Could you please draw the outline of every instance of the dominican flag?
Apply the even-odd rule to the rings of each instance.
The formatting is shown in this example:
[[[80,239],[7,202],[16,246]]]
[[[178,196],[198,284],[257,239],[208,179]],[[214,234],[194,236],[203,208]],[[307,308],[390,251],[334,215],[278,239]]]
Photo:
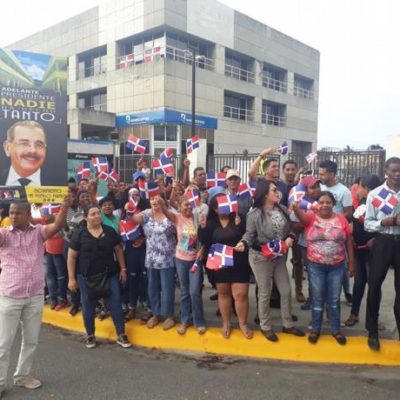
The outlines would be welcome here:
[[[207,184],[207,188],[215,187],[217,186],[226,187],[226,174],[224,173],[207,173],[207,178],[206,182]]]
[[[358,220],[362,223],[364,223],[366,211],[366,204],[362,204],[357,207],[358,208],[354,211],[353,216],[354,218]]]
[[[303,199],[300,201],[299,208],[305,210],[310,210],[314,211],[319,210],[320,207],[317,201],[313,202],[310,202],[306,200]]]
[[[166,148],[160,155],[160,159],[165,158],[171,158],[173,155],[173,149],[171,148]]]
[[[201,261],[197,259],[196,259],[193,264],[190,270],[193,273],[197,272],[201,267]]]
[[[145,199],[149,199],[159,195],[159,188],[157,183],[155,182],[146,182],[143,180],[139,180],[138,185],[140,193],[140,197]]]
[[[307,163],[310,164],[317,158],[317,152],[315,151],[316,152],[309,153],[305,158]]]
[[[291,203],[300,201],[304,198],[306,191],[306,187],[302,184],[300,183],[292,188],[289,193],[289,203]]]
[[[273,260],[286,254],[288,250],[288,248],[285,242],[281,240],[272,240],[261,246],[261,251],[264,256],[269,260]]]
[[[196,136],[191,137],[193,138],[187,139],[186,144],[186,150],[187,154],[189,154],[196,149],[200,148],[199,147],[199,138],[200,137]]]
[[[42,206],[40,211],[42,216],[48,216],[57,214],[60,211],[61,207],[60,205],[59,205],[46,204]]]
[[[174,176],[174,167],[172,163],[170,158],[166,157],[164,157],[159,160],[152,160],[152,166],[156,175],[159,175]]]
[[[228,194],[230,195],[226,195],[218,196],[217,198],[219,213],[224,214],[228,214],[233,212],[237,213],[238,211],[238,205],[237,198],[236,194]]]
[[[206,265],[206,268],[213,270],[217,270],[222,268],[229,267],[233,266],[233,247],[221,244],[215,244],[210,247]]]
[[[77,167],[77,172],[78,180],[87,179],[90,177],[90,171],[91,173],[90,167],[90,163],[91,162],[87,161]]]
[[[108,177],[109,179],[109,174],[107,172],[103,171],[101,171],[98,176],[99,179],[102,180],[107,181]]]
[[[188,190],[185,194],[185,196],[189,202],[191,208],[194,208],[201,205],[200,194],[198,190],[194,189],[192,190]]]
[[[133,223],[132,221],[121,220],[119,223],[119,228],[121,237],[124,242],[128,241],[132,241],[138,239],[142,234],[142,229],[141,225]]]
[[[97,173],[104,172],[108,173],[108,168],[109,170],[108,164],[107,157],[92,157],[92,159],[91,160]]]
[[[145,153],[146,149],[146,141],[140,139],[134,135],[130,134],[132,135],[129,135],[127,143],[127,148],[128,148],[138,153],[143,154]]]
[[[387,189],[383,188],[381,190],[372,201],[372,205],[376,208],[377,208],[382,212],[387,215],[391,214],[396,206],[397,206],[399,202],[396,197],[392,194],[387,190]]]
[[[256,183],[254,182],[246,182],[248,183],[244,183],[239,186],[237,194],[240,199],[244,199],[254,197],[254,196],[256,189]]]
[[[134,215],[137,209],[137,205],[136,202],[131,199],[128,199],[130,200],[126,203],[124,209],[125,207],[126,214],[130,216]]]
[[[116,171],[112,170],[110,174],[109,173],[108,178],[112,180],[113,182],[117,182],[116,183],[120,181],[120,176]]]
[[[152,160],[152,167],[156,176],[159,175],[163,175],[164,173],[162,165],[160,160]]]
[[[288,151],[288,145],[287,141],[284,141],[281,145],[280,147],[279,145],[277,152],[281,154],[282,155],[286,155]]]

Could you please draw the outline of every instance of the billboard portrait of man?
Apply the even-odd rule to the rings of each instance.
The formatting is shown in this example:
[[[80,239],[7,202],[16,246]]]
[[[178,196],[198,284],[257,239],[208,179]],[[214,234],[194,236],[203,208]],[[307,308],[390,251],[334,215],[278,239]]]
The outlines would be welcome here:
[[[24,185],[42,185],[42,181],[47,182],[52,178],[43,176],[42,167],[46,158],[47,145],[46,134],[42,125],[35,121],[18,121],[8,129],[6,139],[3,143],[4,153],[10,160],[10,167],[2,171],[0,177],[0,185],[13,186]]]

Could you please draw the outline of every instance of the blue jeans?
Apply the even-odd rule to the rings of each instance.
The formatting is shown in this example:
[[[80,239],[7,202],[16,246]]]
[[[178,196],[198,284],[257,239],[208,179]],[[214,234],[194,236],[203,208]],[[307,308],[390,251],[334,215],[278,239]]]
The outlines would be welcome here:
[[[147,270],[145,266],[146,246],[135,248],[127,244],[125,248],[125,255],[128,274],[128,280],[124,290],[123,301],[129,305],[129,308],[136,308],[139,299],[144,302],[147,301]]]
[[[110,313],[118,336],[125,333],[125,327],[123,313],[120,298],[120,291],[118,274],[116,274],[106,280],[110,290],[110,295],[106,298],[104,298],[105,306]],[[86,332],[88,336],[95,334],[95,314],[96,302],[89,300],[84,277],[80,274],[77,274],[77,279],[80,290],[83,318]]]
[[[169,317],[173,317],[174,313],[175,285],[175,268],[168,268],[160,269],[148,268],[147,272],[148,276],[148,297],[152,313],[157,316]]]
[[[79,307],[80,303],[80,291],[79,289],[75,292],[70,292],[71,302],[72,306]],[[69,245],[69,242],[66,242],[65,240],[63,250],[63,254],[65,261],[66,264],[67,262],[67,257]]]
[[[201,292],[203,281],[203,270],[201,266],[199,266],[196,272],[190,272],[194,262],[192,261],[186,261],[176,258],[176,268],[180,284],[180,290],[181,294],[180,298],[181,302],[180,307],[181,319],[181,323],[188,324],[190,319],[190,314],[192,313],[194,325],[197,327],[205,326],[205,319],[204,321],[202,294]]]
[[[343,277],[345,270],[345,262],[336,266],[319,264],[309,261],[308,265],[309,277],[309,284],[311,285],[312,299],[312,331],[320,331],[322,325],[324,307],[326,303],[331,326],[331,333],[337,333],[340,329],[340,296]]]
[[[46,283],[49,293],[49,298],[56,303],[59,299],[63,300],[67,298],[67,269],[66,265],[65,260],[62,254],[45,254],[45,277]]]

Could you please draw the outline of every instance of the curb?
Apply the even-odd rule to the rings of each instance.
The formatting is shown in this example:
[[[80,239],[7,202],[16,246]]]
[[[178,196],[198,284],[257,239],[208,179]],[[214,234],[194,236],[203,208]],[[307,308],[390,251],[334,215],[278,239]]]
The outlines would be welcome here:
[[[238,329],[233,329],[230,339],[225,339],[221,336],[219,328],[212,327],[203,335],[199,335],[194,328],[189,328],[185,335],[181,336],[173,329],[164,332],[161,325],[149,330],[137,320],[126,322],[126,333],[132,344],[139,346],[150,348],[208,353],[251,358],[317,363],[393,366],[400,366],[400,341],[381,339],[381,351],[373,352],[367,347],[367,337],[348,337],[347,345],[341,346],[329,335],[322,335],[317,344],[313,345],[308,342],[306,338],[283,334],[279,334],[279,343],[272,343],[266,340],[259,331],[254,331],[254,339],[246,340]],[[44,323],[64,329],[77,332],[85,333],[81,313],[72,318],[67,309],[56,312],[45,306],[43,316]],[[116,340],[116,334],[111,318],[101,321],[96,320],[96,336],[103,339]]]

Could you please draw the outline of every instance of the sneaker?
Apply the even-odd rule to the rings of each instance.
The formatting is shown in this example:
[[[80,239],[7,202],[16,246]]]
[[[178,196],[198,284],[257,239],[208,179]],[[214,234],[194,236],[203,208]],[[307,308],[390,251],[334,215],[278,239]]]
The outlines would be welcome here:
[[[122,310],[124,314],[128,312],[129,308],[127,304],[126,303],[122,303],[121,308],[122,306]]]
[[[218,294],[216,293],[214,294],[209,297],[210,301],[214,301],[218,300]]]
[[[305,336],[305,333],[301,330],[297,328],[293,327],[287,328],[288,327],[283,327],[282,330],[282,332],[288,334],[292,334],[292,335],[301,337]]]
[[[91,349],[96,347],[97,343],[96,344],[96,339],[94,335],[90,335],[89,337],[88,335],[85,341],[85,344],[86,348]]]
[[[50,300],[50,308],[51,310],[55,310],[55,309],[57,306],[57,301],[53,300]]]
[[[72,306],[69,312],[71,316],[75,316],[79,311],[79,306],[75,305],[72,305]]]
[[[67,299],[63,299],[56,305],[55,310],[55,311],[59,311],[64,308],[68,306],[69,304],[68,300]]]
[[[176,323],[173,318],[169,317],[168,318],[167,317],[163,323],[163,330],[168,330],[175,326]]]
[[[103,309],[98,313],[98,317],[99,321],[102,321],[108,317],[108,313]]]
[[[307,311],[311,310],[311,299],[309,298],[300,306],[301,310],[305,310]]]
[[[31,390],[36,389],[42,386],[42,382],[39,380],[32,377],[27,376],[27,377],[20,378],[15,380],[14,382],[14,386],[22,387]]]
[[[336,339],[337,343],[341,345],[345,345],[347,342],[347,340],[345,336],[339,331],[335,333],[332,333],[332,336]]]
[[[128,341],[127,335],[123,334],[122,334],[118,336],[116,343],[122,347],[125,348],[129,348],[133,345]]]
[[[134,308],[130,308],[128,312],[126,313],[124,318],[125,320],[125,322],[127,322],[133,319],[135,319],[136,315],[136,309]]]
[[[202,335],[206,332],[207,328],[204,326],[201,326],[197,327],[197,330],[198,334]]]

